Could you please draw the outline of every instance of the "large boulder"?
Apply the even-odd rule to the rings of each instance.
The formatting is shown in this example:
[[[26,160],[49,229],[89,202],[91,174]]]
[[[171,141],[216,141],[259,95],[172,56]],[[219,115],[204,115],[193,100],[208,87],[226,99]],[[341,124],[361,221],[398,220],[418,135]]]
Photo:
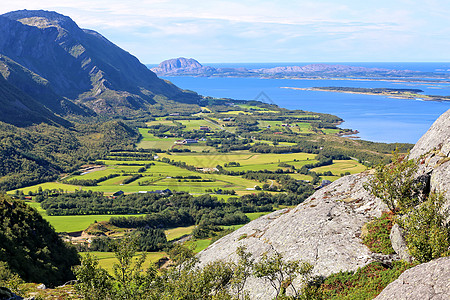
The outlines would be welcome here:
[[[354,271],[363,266],[378,259],[360,240],[362,226],[373,218],[381,215],[382,211],[387,209],[382,202],[371,195],[363,188],[363,184],[368,178],[368,172],[363,173],[344,177],[321,189],[303,203],[293,209],[284,209],[262,217],[248,224],[219,240],[197,255],[202,265],[220,259],[227,260],[236,258],[235,252],[238,246],[245,246],[255,259],[259,259],[263,253],[270,253],[276,250],[289,260],[301,260],[306,261],[314,265],[314,274],[326,276],[341,271]],[[255,278],[250,278],[246,285],[252,299],[272,299],[274,292],[270,285],[263,281]]]
[[[406,271],[396,280],[388,285],[375,299],[378,300],[389,300],[393,299],[400,300],[439,300],[450,299],[450,257],[444,257],[417,266]]]
[[[431,191],[443,193],[447,201],[445,207],[450,209],[450,133],[450,108],[436,120],[427,132],[423,135],[410,152],[410,159],[419,159],[419,176],[428,177],[429,179],[429,188]]]

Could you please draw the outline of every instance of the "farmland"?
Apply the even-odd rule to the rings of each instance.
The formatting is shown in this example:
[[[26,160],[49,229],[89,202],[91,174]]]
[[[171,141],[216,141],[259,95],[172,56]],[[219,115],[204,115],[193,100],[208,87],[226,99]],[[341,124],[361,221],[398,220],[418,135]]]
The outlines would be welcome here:
[[[122,203],[123,210],[116,214],[106,211],[100,203],[79,205],[79,215],[47,215],[48,211],[62,213],[71,209],[61,202],[49,205],[53,210],[44,211],[37,202],[30,202],[58,232],[73,232],[85,230],[94,222],[110,221],[111,217],[131,230],[137,229],[127,223],[128,217],[134,216],[139,224],[146,224],[145,216],[157,215],[162,221],[165,216],[174,216],[177,225],[163,227],[168,243],[192,234],[199,224],[207,224],[227,229],[237,229],[246,223],[281,207],[294,206],[307,198],[323,179],[333,181],[347,174],[359,173],[367,169],[366,162],[375,163],[377,159],[384,159],[387,155],[376,152],[379,148],[366,149],[366,144],[337,136],[349,130],[336,127],[341,120],[335,116],[298,111],[282,111],[270,105],[250,104],[241,104],[233,106],[208,106],[200,113],[188,116],[172,116],[158,117],[140,124],[137,130],[141,136],[133,149],[119,149],[112,151],[89,163],[89,167],[66,174],[55,181],[36,184],[7,192],[22,197],[28,195],[43,197],[44,201],[65,193],[79,193],[91,191],[104,200],[119,203],[113,196],[118,192],[123,192],[124,196],[147,195],[156,195],[155,202],[162,201],[165,205],[153,207],[151,202],[144,207],[132,207],[134,214]],[[207,247],[215,235],[220,233],[213,230],[204,236],[187,242],[197,252]],[[203,199],[197,204],[203,215],[197,215],[192,207],[186,206],[177,207],[182,201],[172,203],[173,196],[177,199]],[[93,252],[99,257],[101,265],[110,271],[114,260],[112,252]],[[166,254],[161,249],[148,255],[147,263],[154,262]],[[188,221],[181,221],[180,212],[189,213]],[[163,191],[170,191],[167,195],[160,196]],[[142,214],[141,208],[146,210],[149,214]]]

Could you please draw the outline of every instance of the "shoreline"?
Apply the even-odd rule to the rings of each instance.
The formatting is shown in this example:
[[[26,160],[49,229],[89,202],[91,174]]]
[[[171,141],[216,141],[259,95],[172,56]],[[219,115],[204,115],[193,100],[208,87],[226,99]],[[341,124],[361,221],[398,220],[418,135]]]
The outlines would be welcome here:
[[[442,99],[443,96],[436,96],[406,93],[396,93],[390,92],[392,93],[386,92],[381,93],[371,92],[354,91],[346,90],[341,90],[335,89],[319,88],[313,87],[309,88],[287,87],[281,87],[279,88],[288,89],[299,90],[312,91],[333,92],[340,93],[355,94],[366,95],[381,96],[396,99],[405,99],[423,101],[447,102],[450,102],[450,99]]]

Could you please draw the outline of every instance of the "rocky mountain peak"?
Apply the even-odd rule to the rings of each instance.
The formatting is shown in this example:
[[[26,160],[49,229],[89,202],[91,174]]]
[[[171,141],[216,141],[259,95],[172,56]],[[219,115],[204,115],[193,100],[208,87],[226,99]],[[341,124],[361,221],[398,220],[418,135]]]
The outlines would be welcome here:
[[[157,68],[152,68],[152,71],[158,74],[164,74],[168,75],[175,74],[189,74],[191,73],[196,74],[201,74],[211,72],[215,70],[215,68],[209,67],[205,67],[196,60],[192,58],[179,57],[177,58],[166,60],[160,63]]]

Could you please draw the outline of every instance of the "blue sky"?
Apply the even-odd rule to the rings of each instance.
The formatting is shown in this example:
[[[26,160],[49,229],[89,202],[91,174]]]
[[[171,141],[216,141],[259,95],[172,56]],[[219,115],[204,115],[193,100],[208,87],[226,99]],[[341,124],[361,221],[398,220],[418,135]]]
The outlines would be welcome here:
[[[369,61],[450,62],[450,1],[446,0],[368,0],[364,1],[358,0],[270,0],[139,0],[69,0],[16,0],[1,4],[0,13],[21,9],[42,9],[56,11],[69,16],[81,27],[96,30],[113,42],[136,56],[144,63],[158,63],[163,60],[181,56],[194,58],[203,63],[224,62],[360,62]]]

